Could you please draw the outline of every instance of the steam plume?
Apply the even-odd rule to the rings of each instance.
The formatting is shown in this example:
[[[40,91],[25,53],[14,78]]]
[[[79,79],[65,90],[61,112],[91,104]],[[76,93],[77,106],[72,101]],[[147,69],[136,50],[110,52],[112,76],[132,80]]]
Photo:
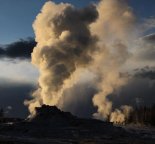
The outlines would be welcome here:
[[[94,96],[93,100],[94,106],[98,106],[98,111],[93,115],[97,118],[102,119],[106,119],[110,116],[112,109],[112,102],[109,101],[107,97],[110,94],[114,91],[122,86],[126,83],[126,79],[122,78],[120,74],[121,70],[123,66],[127,60],[129,58],[130,54],[128,51],[128,44],[130,39],[129,38],[131,37],[129,31],[131,31],[134,27],[133,28],[134,19],[135,19],[131,10],[123,0],[103,0],[97,5],[97,9],[99,14],[99,18],[98,19],[95,23],[91,25],[91,30],[93,34],[97,35],[99,39],[98,44],[99,50],[96,54],[93,63],[93,72],[95,69],[95,73],[100,76],[100,81],[97,83],[98,87],[98,93]]]
[[[113,112],[111,113],[110,118],[110,122],[119,123],[123,123],[127,120],[129,115],[132,110],[132,107],[125,105],[123,106],[119,109],[121,110],[117,109]]]
[[[76,85],[78,85],[83,82],[83,77],[87,77],[84,81],[93,83],[95,93],[92,100],[95,107],[97,107],[97,112],[92,115],[96,118],[105,120],[109,118],[113,122],[124,122],[132,108],[128,106],[123,106],[119,109],[114,110],[112,103],[108,98],[108,96],[126,84],[128,79],[122,76],[122,72],[126,69],[125,65],[132,56],[130,49],[134,40],[138,36],[139,32],[136,31],[136,24],[134,15],[131,8],[126,3],[124,0],[102,0],[96,5],[92,5],[82,9],[78,9],[71,5],[62,3],[56,4],[50,1],[44,4],[40,14],[39,13],[33,25],[33,27],[35,32],[37,45],[34,49],[32,55],[32,63],[40,70],[39,87],[33,94],[34,100],[25,102],[29,107],[31,114],[34,114],[34,108],[43,104],[56,105],[63,108],[65,104],[64,97],[64,92],[72,88]],[[74,94],[73,97],[69,99],[74,99]]]
[[[32,95],[36,98],[29,104],[30,111],[32,112],[34,107],[43,104],[54,105],[58,105],[58,104],[63,92],[69,82],[66,80],[70,81],[71,77],[78,67],[85,67],[89,64],[92,59],[91,54],[94,50],[96,46],[96,37],[92,36],[89,29],[89,25],[96,20],[98,14],[94,6],[92,6],[82,9],[75,9],[72,5],[68,4],[64,4],[62,3],[57,5],[52,2],[47,2],[42,9],[41,13],[37,17],[33,25],[35,31],[37,44],[32,54],[32,63],[38,67],[40,71],[39,84],[40,88]]]

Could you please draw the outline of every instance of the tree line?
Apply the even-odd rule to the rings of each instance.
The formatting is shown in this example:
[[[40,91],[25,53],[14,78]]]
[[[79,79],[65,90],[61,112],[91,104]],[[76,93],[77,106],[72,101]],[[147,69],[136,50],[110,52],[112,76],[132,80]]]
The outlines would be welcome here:
[[[155,126],[155,104],[150,107],[144,106],[134,108],[130,113],[128,119],[126,121],[127,124],[133,123],[138,124],[151,125]]]

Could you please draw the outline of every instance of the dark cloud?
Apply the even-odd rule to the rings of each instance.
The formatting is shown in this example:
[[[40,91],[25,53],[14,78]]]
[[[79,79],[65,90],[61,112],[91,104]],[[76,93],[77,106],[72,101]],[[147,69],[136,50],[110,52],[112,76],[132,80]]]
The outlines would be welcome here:
[[[30,99],[30,95],[32,90],[34,90],[34,86],[30,84],[19,83],[13,82],[7,82],[1,79],[0,86],[0,108],[2,108],[6,111],[7,111],[7,107],[10,106],[12,107],[7,114],[7,116],[12,117],[19,117],[26,118],[28,115],[28,110],[27,108],[23,103],[25,99]]]
[[[139,50],[138,48],[137,51],[138,49],[137,53],[138,51],[137,55],[139,59],[144,61],[146,61],[144,60],[151,61],[155,60],[155,35],[150,35],[146,36],[140,39],[138,43]]]
[[[135,77],[142,78],[147,78],[151,80],[154,80],[155,78],[155,68],[154,67],[150,68],[152,67],[143,67],[145,68],[137,69],[135,71]]]
[[[142,53],[140,56],[141,60],[143,60],[154,61],[155,59],[155,46],[151,48],[150,48]]]
[[[3,58],[5,57],[10,58],[28,59],[31,57],[31,53],[32,53],[34,46],[35,48],[36,43],[33,38],[29,38],[27,39],[22,39],[16,42],[6,45],[2,47],[1,45],[0,50],[0,57]]]
[[[154,42],[155,44],[155,33],[153,34],[148,35],[144,37],[143,36],[143,40],[150,42]]]

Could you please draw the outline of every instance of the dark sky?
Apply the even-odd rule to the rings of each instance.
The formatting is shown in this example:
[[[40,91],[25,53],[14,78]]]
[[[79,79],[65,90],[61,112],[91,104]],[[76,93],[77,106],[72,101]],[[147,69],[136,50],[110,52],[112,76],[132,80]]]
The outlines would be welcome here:
[[[134,10],[134,11],[137,15],[138,16],[141,18],[152,17],[150,16],[155,16],[155,1],[153,0],[129,0],[129,3]]]

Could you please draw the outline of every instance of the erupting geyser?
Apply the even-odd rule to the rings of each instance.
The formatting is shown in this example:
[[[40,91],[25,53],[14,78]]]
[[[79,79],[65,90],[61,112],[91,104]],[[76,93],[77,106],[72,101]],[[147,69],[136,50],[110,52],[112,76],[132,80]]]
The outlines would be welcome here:
[[[96,93],[92,99],[94,107],[97,107],[97,112],[92,115],[96,118],[105,120],[110,117],[112,122],[123,122],[132,108],[129,106],[123,106],[119,109],[113,110],[112,102],[106,97],[127,83],[127,79],[120,74],[123,72],[126,61],[130,58],[129,45],[136,35],[133,32],[135,28],[135,18],[130,7],[126,4],[124,0],[102,0],[96,5],[94,4],[85,8],[79,9],[76,8],[70,4],[61,3],[59,4],[50,1],[45,3],[41,11],[36,18],[33,27],[35,32],[37,45],[32,54],[32,62],[39,70],[40,74],[38,82],[40,87],[33,93],[33,100],[24,102],[27,104],[32,115],[35,113],[34,108],[44,104],[51,105],[55,105],[62,108],[65,103],[63,100],[65,90],[71,88],[84,77],[85,73],[87,74],[87,81],[89,76],[96,90]],[[71,98],[74,99],[74,94]]]

